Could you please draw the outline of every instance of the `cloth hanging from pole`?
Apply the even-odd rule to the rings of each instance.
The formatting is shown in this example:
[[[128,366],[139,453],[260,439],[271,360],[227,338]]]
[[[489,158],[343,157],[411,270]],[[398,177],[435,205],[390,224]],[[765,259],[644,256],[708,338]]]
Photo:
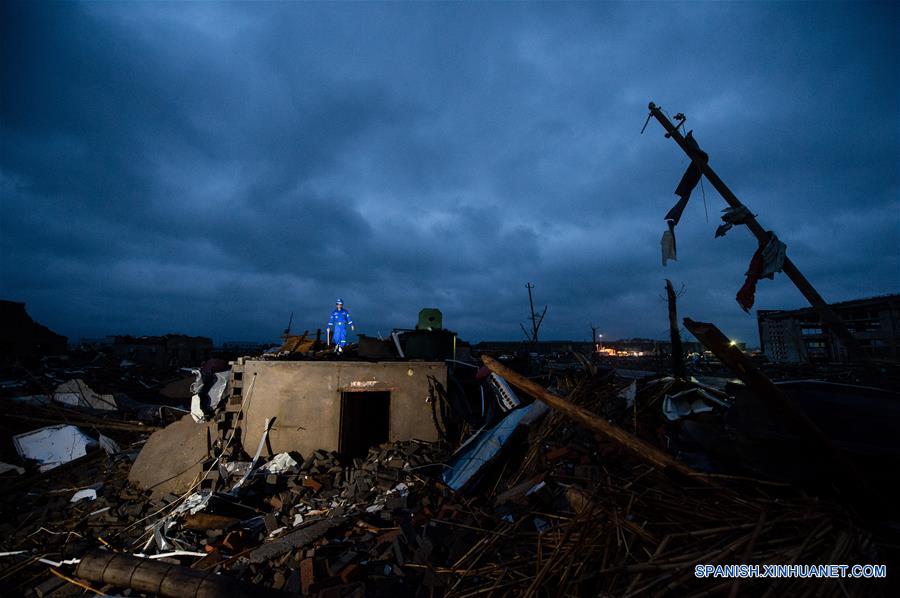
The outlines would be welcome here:
[[[767,231],[767,242],[761,242],[751,259],[746,275],[746,280],[737,293],[736,299],[745,312],[749,312],[755,301],[755,292],[758,281],[762,278],[773,279],[776,272],[781,272],[786,255],[786,245],[778,239],[772,231]]]
[[[737,208],[727,207],[723,209],[721,219],[725,223],[717,227],[715,234],[715,238],[723,237],[733,226],[740,224],[744,224],[751,215],[750,211],[742,205]]]
[[[691,159],[691,163],[684,173],[675,191],[680,199],[666,215],[663,219],[673,221],[677,225],[694,189],[700,181],[704,167],[708,162],[708,154],[701,150],[698,144],[692,135],[690,130],[685,137],[685,141],[688,147],[687,152]]]
[[[676,242],[674,231],[674,222],[670,220],[668,222],[669,229],[664,232],[661,240],[662,262],[663,267],[667,265],[667,260],[677,261]]]

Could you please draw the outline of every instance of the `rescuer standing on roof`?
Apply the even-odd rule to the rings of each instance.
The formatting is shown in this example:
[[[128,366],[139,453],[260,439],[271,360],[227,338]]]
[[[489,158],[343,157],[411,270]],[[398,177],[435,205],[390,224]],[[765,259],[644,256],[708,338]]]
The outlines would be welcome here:
[[[351,330],[355,330],[350,314],[343,307],[343,302],[340,298],[336,300],[336,308],[332,311],[327,324],[327,330],[332,336],[333,341],[336,347],[336,352],[340,354],[347,342],[347,329],[348,325]]]

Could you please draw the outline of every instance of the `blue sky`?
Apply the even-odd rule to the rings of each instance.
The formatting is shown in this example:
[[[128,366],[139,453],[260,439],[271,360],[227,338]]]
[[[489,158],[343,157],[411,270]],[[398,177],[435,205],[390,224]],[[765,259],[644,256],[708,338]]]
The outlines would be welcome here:
[[[25,301],[34,318],[69,337],[178,332],[209,335],[218,340],[274,340],[294,311],[294,329],[323,327],[335,297],[342,296],[364,334],[414,325],[420,307],[440,307],[447,326],[469,339],[519,339],[528,310],[525,282],[534,282],[537,304],[548,305],[543,337],[587,339],[592,322],[608,338],[665,336],[664,278],[684,288],[679,315],[717,323],[728,335],[757,344],[755,314],[743,314],[734,298],[757,242],[743,227],[713,239],[723,201],[708,183],[696,191],[677,229],[679,261],[661,266],[659,240],[687,159],[654,121],[639,135],[651,99],[672,114],[682,111],[717,172],[752,211],[788,245],[788,254],[828,301],[900,291],[900,115],[898,9],[894,3],[311,3],[3,3],[0,26],[0,298]],[[784,275],[759,283],[756,309],[803,307],[804,299]]]

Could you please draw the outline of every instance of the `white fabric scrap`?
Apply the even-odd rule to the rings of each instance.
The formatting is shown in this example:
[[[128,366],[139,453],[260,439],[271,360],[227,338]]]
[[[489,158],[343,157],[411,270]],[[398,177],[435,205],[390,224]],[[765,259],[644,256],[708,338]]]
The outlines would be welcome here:
[[[661,239],[662,261],[662,265],[667,266],[667,260],[677,261],[675,245],[675,238],[673,234],[670,230],[665,230]]]
[[[773,233],[770,239],[764,248],[761,256],[763,260],[763,267],[760,276],[763,278],[773,279],[776,272],[781,272],[786,256],[786,244],[782,243]]]
[[[617,394],[617,396],[624,399],[627,407],[630,408],[632,407],[636,399],[637,385],[636,380],[633,380],[629,386],[621,390]]]

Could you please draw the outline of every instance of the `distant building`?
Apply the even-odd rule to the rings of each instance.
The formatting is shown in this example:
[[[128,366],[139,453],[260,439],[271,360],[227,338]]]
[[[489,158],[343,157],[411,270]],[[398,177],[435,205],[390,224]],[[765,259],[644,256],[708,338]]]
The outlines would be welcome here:
[[[266,349],[274,345],[278,345],[279,342],[262,343],[253,341],[228,341],[222,343],[216,350],[241,352],[245,355],[249,355],[260,354]]]
[[[593,346],[590,342],[582,341],[550,340],[552,341],[540,341],[536,344],[528,341],[483,341],[474,345],[472,349],[480,352],[513,354],[519,351],[534,352],[543,354],[554,353],[566,353],[570,351],[589,353],[593,350]]]
[[[0,361],[30,360],[46,355],[58,355],[67,353],[67,338],[34,321],[26,312],[26,303],[0,300]]]
[[[140,337],[124,336],[115,336],[112,347],[115,359],[162,366],[186,367],[197,366],[210,357],[213,346],[212,339],[205,337],[195,337],[178,334],[169,334],[162,336],[144,336]]]
[[[623,340],[614,340],[592,343],[585,341],[567,341],[563,340],[549,341],[541,341],[536,344],[525,341],[484,341],[474,346],[474,350],[493,353],[507,353],[511,354],[521,350],[543,354],[554,353],[567,353],[571,351],[589,354],[594,352],[609,356],[636,357],[667,355],[671,354],[671,342],[667,340],[661,340],[636,338]],[[686,353],[703,351],[702,345],[697,342],[682,340],[683,349]],[[741,349],[745,348],[744,343],[738,343]]]
[[[818,313],[811,307],[792,310],[757,310],[761,349],[769,360],[776,362],[803,363],[814,362],[838,362],[847,360],[847,351],[835,334],[821,323]],[[900,361],[900,293],[842,302],[831,305],[862,347],[873,358]]]

